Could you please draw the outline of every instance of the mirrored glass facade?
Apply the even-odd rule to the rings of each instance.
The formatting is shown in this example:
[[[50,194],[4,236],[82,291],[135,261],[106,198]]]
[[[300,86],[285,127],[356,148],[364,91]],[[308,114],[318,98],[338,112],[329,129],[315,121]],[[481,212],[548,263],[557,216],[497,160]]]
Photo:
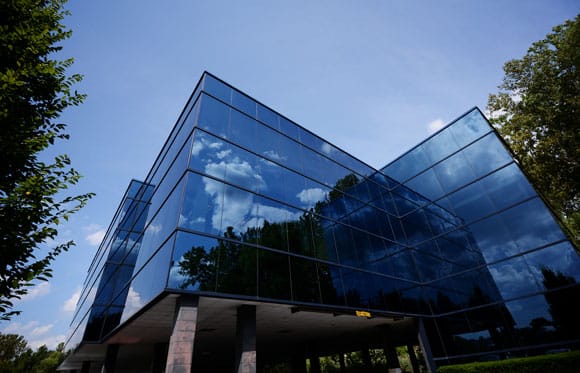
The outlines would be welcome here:
[[[133,181],[92,264],[72,323],[68,346],[106,339],[109,333],[166,293],[186,293],[296,305],[347,312],[366,310],[373,314],[422,319],[437,363],[468,360],[492,353],[505,356],[540,348],[569,348],[580,340],[580,323],[575,319],[580,312],[580,257],[509,152],[477,108],[470,111],[382,169],[376,170],[227,84],[205,72],[144,182]]]

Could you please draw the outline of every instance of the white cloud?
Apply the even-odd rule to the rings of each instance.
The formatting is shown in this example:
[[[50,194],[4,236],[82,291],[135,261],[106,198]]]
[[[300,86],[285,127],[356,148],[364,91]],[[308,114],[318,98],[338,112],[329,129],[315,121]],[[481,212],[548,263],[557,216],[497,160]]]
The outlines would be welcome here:
[[[211,149],[219,149],[225,144],[222,142],[211,142],[213,143],[209,143],[208,146]]]
[[[33,337],[41,336],[45,334],[52,329],[53,325],[54,324],[49,324],[41,326],[40,326],[33,329],[30,334]]]
[[[256,218],[260,220],[266,220],[273,223],[285,221],[296,220],[300,217],[300,213],[292,213],[285,209],[266,205],[260,204],[256,204],[252,210],[252,214]]]
[[[226,149],[228,150],[223,150],[219,152],[216,154],[217,158],[221,159],[225,158],[230,155],[232,151],[231,149]]]
[[[156,234],[160,232],[162,229],[164,227],[160,224],[155,224],[151,223],[147,229],[151,234]]]
[[[71,296],[71,297],[66,300],[62,307],[62,310],[66,312],[72,313],[75,309],[77,304],[80,297],[81,290],[82,289],[78,288],[77,289]]]
[[[29,346],[33,349],[37,349],[39,347],[43,345],[47,346],[48,349],[55,349],[58,345],[60,343],[65,341],[66,336],[64,335],[56,335],[52,336],[47,336],[42,338],[29,340],[28,342]]]
[[[16,334],[23,335],[32,349],[36,349],[44,344],[50,349],[55,349],[59,343],[64,342],[65,338],[65,335],[45,335],[53,328],[53,324],[42,325],[37,321],[31,321],[25,324],[22,324],[18,322],[12,322],[2,330],[2,333],[7,334]]]
[[[283,161],[287,159],[287,157],[286,156],[282,156],[277,152],[273,150],[270,150],[263,152],[264,155],[271,159],[278,161]]]
[[[12,322],[8,324],[9,325],[5,327],[2,332],[5,334],[21,334],[29,332],[39,325],[39,321],[31,321],[25,324],[22,324],[18,322]]]
[[[323,143],[321,147],[321,151],[327,155],[329,155],[335,151],[336,149],[329,144],[325,142],[326,143]]]
[[[326,197],[327,193],[323,190],[319,188],[312,188],[308,189],[305,189],[296,195],[302,203],[308,206],[313,206],[317,202],[324,200]]]
[[[98,246],[102,241],[104,238],[106,231],[105,229],[101,229],[97,231],[89,234],[85,237],[86,241],[88,241],[90,245],[94,246]]]
[[[202,141],[194,141],[194,143],[192,147],[191,154],[194,156],[198,156],[201,151],[204,147],[204,145]]]
[[[427,124],[427,129],[429,134],[432,134],[444,127],[445,123],[442,119],[437,119]]]
[[[34,285],[33,287],[29,288],[28,293],[22,297],[21,302],[29,301],[45,295],[49,294],[51,290],[51,286],[49,282],[41,282],[39,283]]]
[[[85,226],[84,225],[83,230],[84,230],[88,232],[93,232],[101,229],[102,227],[101,225],[93,223],[90,224]]]
[[[139,310],[144,306],[144,302],[141,297],[139,293],[131,286],[128,291],[127,298],[125,305],[125,309],[123,313],[123,317],[128,317],[133,314]]]

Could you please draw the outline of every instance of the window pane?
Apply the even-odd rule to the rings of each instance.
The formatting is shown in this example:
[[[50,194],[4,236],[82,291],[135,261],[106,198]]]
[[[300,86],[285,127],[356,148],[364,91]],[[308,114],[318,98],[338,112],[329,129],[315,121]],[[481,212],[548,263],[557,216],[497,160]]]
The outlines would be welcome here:
[[[213,194],[208,193],[208,191],[221,195],[223,194],[223,184],[215,181],[212,179],[206,178],[194,173],[188,173],[187,184],[181,213],[179,219],[179,226],[185,228],[213,234],[219,234],[221,213],[217,208],[217,205]]]
[[[232,102],[231,101],[231,88],[225,84],[211,76],[206,74],[204,79],[203,90],[228,103]]]
[[[491,131],[490,126],[477,109],[474,110],[449,127],[449,129],[458,145],[462,147]]]
[[[226,105],[206,95],[201,95],[201,104],[200,113],[197,126],[221,137],[227,138],[229,134],[228,128],[230,117],[230,113],[231,109]]]
[[[285,134],[291,138],[295,140],[299,140],[299,128],[298,126],[287,119],[283,117],[280,117],[279,123],[280,129],[281,132]]]
[[[238,91],[234,89],[232,92],[232,106],[240,110],[250,116],[254,118],[256,117],[256,103],[254,100]]]
[[[501,169],[481,181],[489,197],[498,209],[511,205],[534,195],[536,194],[533,189],[518,167],[515,163]]]
[[[412,179],[404,184],[413,190],[421,194],[431,201],[435,200],[444,194],[444,192],[441,186],[434,173],[433,169],[428,169],[428,170]]]
[[[560,228],[555,221],[542,201],[538,197],[525,203],[505,211],[502,215],[512,238],[519,247],[521,251],[527,250],[565,238]]]
[[[230,136],[230,139],[236,144],[247,149],[253,149],[255,145],[256,141],[256,130],[257,124],[255,120],[237,111],[233,110],[231,113]]]
[[[495,212],[496,208],[487,195],[487,190],[484,186],[481,181],[479,181],[455,192],[448,197],[448,199],[451,203],[456,214],[460,216],[464,223],[469,223],[479,218]]]
[[[168,287],[175,289],[210,291],[215,291],[216,281],[216,272],[218,249],[218,243],[216,239],[198,235],[182,232],[178,232],[176,238],[173,254],[173,259],[168,282]]]
[[[258,294],[260,297],[290,300],[291,298],[289,263],[289,259],[287,255],[272,252],[265,250],[259,250],[258,254],[259,266],[258,276],[259,274]]]
[[[415,148],[390,164],[382,170],[388,176],[400,182],[403,182],[429,167],[431,163],[426,156],[422,146],[420,145]]]
[[[467,148],[463,150],[463,155],[464,154],[475,173],[476,177],[482,176],[512,161],[511,157],[494,133],[489,134]]]
[[[319,284],[316,263],[313,261],[296,257],[290,257],[292,280],[292,289],[295,302],[296,301],[317,303],[321,303],[321,297],[319,289]]]
[[[333,305],[340,305],[344,306],[345,304],[344,292],[340,275],[340,272],[338,268],[324,263],[318,263],[318,273],[320,281],[320,285],[322,296],[322,303]]]
[[[580,280],[580,258],[569,242],[564,242],[528,254],[523,256],[530,267],[536,278],[537,282],[547,290],[578,283]]]
[[[449,130],[446,129],[440,132],[433,137],[424,142],[422,146],[427,156],[432,164],[436,163],[450,154],[458,150],[459,148],[453,138]]]
[[[257,108],[257,119],[275,129],[279,129],[279,116],[274,112],[268,108],[258,103]]]
[[[240,243],[220,240],[218,246],[217,292],[253,296],[257,296],[257,285],[256,281],[257,275],[257,249]]]
[[[504,299],[510,299],[539,291],[541,290],[536,280],[525,261],[520,257],[516,257],[509,260],[490,266],[489,270]]]
[[[454,155],[433,167],[437,177],[440,182],[445,192],[449,192],[474,180],[475,176],[462,151]]]

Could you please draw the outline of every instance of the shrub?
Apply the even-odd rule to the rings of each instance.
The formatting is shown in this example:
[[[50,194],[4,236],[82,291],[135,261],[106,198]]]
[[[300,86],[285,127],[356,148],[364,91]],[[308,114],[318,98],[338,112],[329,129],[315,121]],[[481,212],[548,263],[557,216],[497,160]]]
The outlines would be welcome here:
[[[576,373],[580,371],[580,351],[569,352],[550,355],[544,355],[525,358],[517,358],[506,360],[455,365],[443,366],[437,369],[437,373],[501,373],[505,372],[514,373],[543,373],[547,372],[570,373]]]

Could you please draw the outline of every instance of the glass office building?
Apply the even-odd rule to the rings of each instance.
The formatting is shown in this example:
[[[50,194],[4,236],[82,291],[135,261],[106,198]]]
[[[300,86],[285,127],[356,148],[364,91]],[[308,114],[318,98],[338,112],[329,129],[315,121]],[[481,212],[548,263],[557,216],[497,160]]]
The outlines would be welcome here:
[[[303,371],[300,361],[309,358],[312,371],[317,356],[384,347],[390,368],[398,365],[392,353],[394,346],[421,344],[428,369],[444,364],[541,353],[577,347],[580,340],[580,285],[580,257],[505,145],[476,107],[386,166],[376,170],[210,74],[204,73],[144,182],[132,181],[88,272],[66,345],[74,351],[60,368],[88,371],[102,365],[122,371],[136,366],[145,371],[172,371],[177,331],[182,308],[195,310],[186,365],[197,371],[229,370],[245,361],[239,346],[249,341],[255,370],[282,361],[293,361],[294,371]],[[254,339],[241,335],[241,324],[250,322]]]

